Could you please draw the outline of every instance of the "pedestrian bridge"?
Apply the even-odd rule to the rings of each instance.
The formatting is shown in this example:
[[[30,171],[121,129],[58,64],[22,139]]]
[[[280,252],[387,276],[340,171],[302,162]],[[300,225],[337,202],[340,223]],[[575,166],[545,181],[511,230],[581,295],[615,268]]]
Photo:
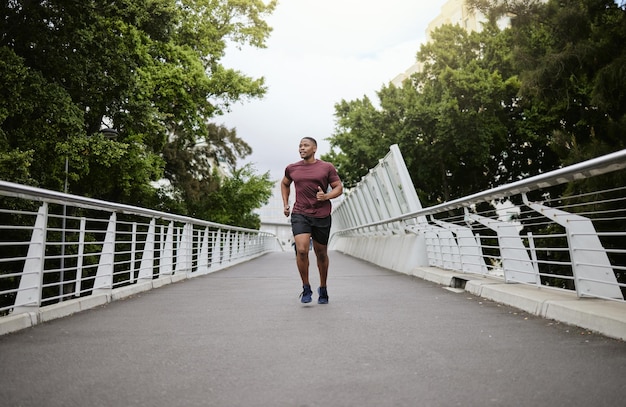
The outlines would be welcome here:
[[[626,370],[626,301],[626,230],[624,173],[626,150],[428,208],[422,208],[396,145],[337,206],[333,214],[328,306],[303,306],[297,300],[300,284],[291,250],[285,251],[272,234],[9,183],[0,181],[0,335],[0,362],[3,368],[0,398],[12,405],[299,405],[561,405],[617,405],[624,397],[622,378]],[[315,282],[315,261],[310,272]]]

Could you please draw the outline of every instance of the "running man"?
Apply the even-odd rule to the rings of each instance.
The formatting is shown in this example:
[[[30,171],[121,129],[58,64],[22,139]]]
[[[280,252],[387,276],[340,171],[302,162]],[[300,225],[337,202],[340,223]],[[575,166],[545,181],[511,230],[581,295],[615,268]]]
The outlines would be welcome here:
[[[312,292],[309,280],[309,242],[312,237],[313,249],[315,253],[320,277],[320,285],[318,291],[318,304],[327,304],[329,300],[327,288],[327,279],[329,264],[327,249],[331,226],[331,212],[332,206],[330,200],[339,196],[343,193],[343,186],[335,168],[332,164],[315,158],[317,143],[315,139],[310,137],[303,137],[299,145],[299,153],[302,160],[287,166],[281,184],[281,190],[284,206],[285,217],[291,215],[291,222],[296,248],[296,263],[302,281],[303,289],[301,296],[301,303],[310,303],[312,299]],[[290,186],[293,181],[295,188],[295,203],[292,211],[289,205]]]

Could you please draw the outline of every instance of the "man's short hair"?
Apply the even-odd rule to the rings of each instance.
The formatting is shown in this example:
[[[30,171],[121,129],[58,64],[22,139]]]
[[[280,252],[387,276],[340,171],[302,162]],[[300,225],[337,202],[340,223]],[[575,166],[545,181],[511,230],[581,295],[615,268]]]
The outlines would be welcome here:
[[[302,138],[302,139],[306,139],[311,141],[316,146],[317,146],[317,142],[314,138],[307,136]]]

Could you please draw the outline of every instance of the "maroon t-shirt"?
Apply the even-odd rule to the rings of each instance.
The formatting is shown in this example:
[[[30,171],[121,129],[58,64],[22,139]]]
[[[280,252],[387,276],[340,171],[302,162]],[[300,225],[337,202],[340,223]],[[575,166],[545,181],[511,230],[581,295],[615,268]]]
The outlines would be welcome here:
[[[327,162],[320,160],[316,160],[315,163],[308,164],[302,161],[288,165],[285,170],[285,177],[295,184],[296,198],[292,213],[301,214],[317,218],[322,218],[330,215],[332,207],[330,200],[322,201],[318,201],[316,197],[318,190],[318,185],[326,193],[330,184],[340,179],[334,166]]]

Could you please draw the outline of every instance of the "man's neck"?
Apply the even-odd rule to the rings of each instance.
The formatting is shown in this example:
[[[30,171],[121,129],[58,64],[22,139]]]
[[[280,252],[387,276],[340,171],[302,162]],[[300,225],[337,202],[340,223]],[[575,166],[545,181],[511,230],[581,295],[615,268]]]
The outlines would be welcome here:
[[[304,163],[308,164],[312,164],[316,162],[317,161],[315,157],[313,156],[312,156],[308,158],[303,159]]]

